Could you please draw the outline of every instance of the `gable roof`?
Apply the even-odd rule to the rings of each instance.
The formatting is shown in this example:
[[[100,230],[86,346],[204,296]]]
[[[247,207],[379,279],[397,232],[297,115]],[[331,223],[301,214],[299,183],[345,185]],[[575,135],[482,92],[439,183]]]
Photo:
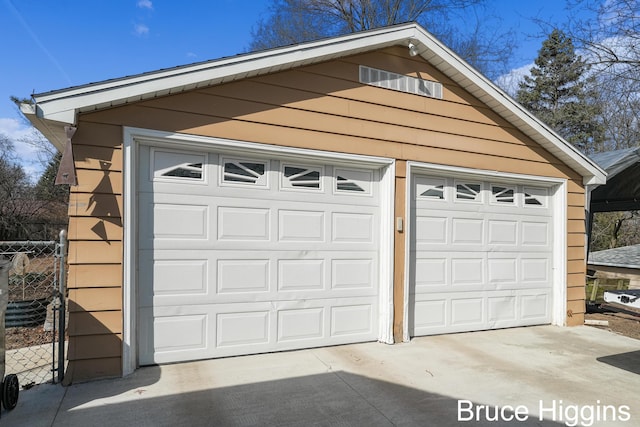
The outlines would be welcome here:
[[[21,111],[57,148],[63,149],[66,139],[63,126],[76,123],[78,113],[97,110],[242,79],[398,45],[407,46],[411,41],[417,48],[417,54],[454,81],[582,176],[584,185],[605,184],[607,174],[599,167],[539,120],[508,95],[416,23],[408,23],[295,45],[162,70],[34,95],[35,104],[21,104]]]
[[[588,260],[588,264],[593,265],[597,265],[617,267],[627,268],[640,269],[640,244],[593,252],[589,254]]]

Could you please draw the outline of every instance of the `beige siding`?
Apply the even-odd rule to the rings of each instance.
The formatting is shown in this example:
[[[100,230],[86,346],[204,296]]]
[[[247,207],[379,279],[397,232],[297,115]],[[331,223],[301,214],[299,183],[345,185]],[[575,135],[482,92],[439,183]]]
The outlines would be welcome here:
[[[580,323],[583,318],[584,298],[578,289],[584,286],[584,190],[581,177],[449,79],[421,59],[409,57],[405,48],[390,48],[385,50],[184,93],[82,115],[74,141],[79,185],[72,190],[70,210],[71,220],[72,281],[78,289],[72,295],[88,304],[91,299],[104,299],[105,303],[90,309],[78,304],[76,313],[121,312],[115,293],[121,292],[122,226],[122,126],[128,126],[278,145],[393,158],[397,160],[395,217],[405,217],[406,160],[568,179],[567,267],[568,279],[568,324]],[[364,85],[358,83],[358,68],[360,64],[442,82],[444,100],[437,100]],[[394,334],[397,340],[401,335],[404,270],[405,234],[396,232],[395,243],[394,305],[395,309]],[[119,337],[119,333],[111,322],[95,329],[96,345],[110,337]],[[110,280],[96,279],[102,285],[92,286],[88,278],[92,271],[98,272],[109,269]],[[85,354],[75,369],[83,375],[91,375],[91,358]],[[105,355],[97,353],[95,364],[103,363]],[[101,323],[106,318],[96,315],[96,322]],[[91,331],[83,330],[83,336],[89,336]],[[97,252],[99,256],[84,253]]]
[[[96,378],[117,376],[121,374],[122,328],[122,163],[122,127],[82,122],[73,140],[74,154],[79,185],[71,188],[69,208],[69,272],[68,277],[69,299],[69,343],[68,356],[69,364],[65,378],[66,383]]]
[[[393,299],[394,315],[393,328],[394,340],[401,343],[403,339],[403,318],[404,296],[404,268],[406,236],[404,232],[399,232],[396,227],[394,234],[394,270]],[[394,218],[406,218],[406,161],[397,161],[396,166]]]

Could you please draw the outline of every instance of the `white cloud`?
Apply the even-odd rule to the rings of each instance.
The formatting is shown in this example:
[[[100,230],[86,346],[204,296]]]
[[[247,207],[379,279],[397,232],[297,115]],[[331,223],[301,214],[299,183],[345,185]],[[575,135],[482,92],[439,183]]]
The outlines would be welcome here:
[[[38,149],[35,145],[28,144],[25,140],[33,140],[35,129],[17,119],[11,118],[0,118],[0,135],[6,138],[13,143],[17,162],[21,165],[27,174],[33,180],[37,180],[44,170],[42,150]]]
[[[152,1],[148,0],[139,0],[137,3],[137,7],[144,9],[146,9],[153,10],[153,6]]]
[[[186,54],[187,58],[196,58],[197,56],[197,54],[193,52],[187,52]]]
[[[135,24],[134,27],[134,33],[139,36],[147,36],[150,30],[149,27],[144,24]]]
[[[23,123],[17,119],[9,118],[0,118],[0,134],[1,134],[7,137],[11,140],[14,141],[27,136],[31,131],[31,127]]]
[[[510,96],[514,97],[518,90],[519,83],[522,81],[525,76],[530,75],[530,69],[534,67],[535,63],[531,63],[526,65],[513,69],[506,74],[498,77],[495,82],[498,86],[508,93]]]

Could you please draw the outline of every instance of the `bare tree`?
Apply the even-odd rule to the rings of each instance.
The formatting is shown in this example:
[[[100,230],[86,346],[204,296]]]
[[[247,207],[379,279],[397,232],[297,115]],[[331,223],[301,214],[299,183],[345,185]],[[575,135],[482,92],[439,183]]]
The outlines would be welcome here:
[[[300,43],[365,30],[407,22],[418,22],[474,66],[490,77],[496,77],[505,71],[515,45],[514,31],[504,29],[499,17],[491,14],[485,6],[485,0],[271,0],[270,13],[267,18],[258,22],[252,33],[252,41],[249,47],[251,51]],[[464,22],[464,26],[451,24],[452,21]]]
[[[601,106],[601,112],[599,118],[604,128],[604,143],[598,151],[609,151],[637,147],[640,143],[640,81],[622,78],[618,76],[606,73],[602,73],[597,76],[597,84],[600,89],[598,102]]]
[[[569,25],[569,31],[574,40],[579,41],[584,49],[588,51],[591,64],[615,74],[622,75],[627,79],[640,80],[640,30],[640,0],[609,0],[605,1],[591,0],[574,0],[573,7],[591,11],[597,19],[581,19],[573,17]],[[627,74],[630,68],[635,70],[635,74]]]
[[[63,226],[66,222],[66,205],[63,192],[52,197],[43,197],[39,192],[46,190],[46,183],[39,183],[37,187],[33,185],[23,168],[17,161],[12,143],[5,135],[0,135],[0,240],[30,240],[49,239],[56,236],[47,235],[52,226]]]
[[[625,212],[600,212],[595,214],[592,229],[590,251],[596,251],[610,249],[618,247],[636,244],[640,241],[640,230],[639,226],[640,213],[637,211],[629,211]]]

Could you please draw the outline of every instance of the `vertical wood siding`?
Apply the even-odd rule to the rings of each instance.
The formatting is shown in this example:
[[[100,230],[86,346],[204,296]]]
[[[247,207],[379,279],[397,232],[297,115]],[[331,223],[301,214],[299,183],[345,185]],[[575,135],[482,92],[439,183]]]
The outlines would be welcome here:
[[[430,65],[418,58],[409,57],[406,48],[397,47],[207,88],[82,115],[74,143],[79,185],[72,190],[70,213],[71,249],[74,255],[71,271],[75,299],[106,299],[99,309],[85,310],[77,304],[76,313],[93,315],[96,321],[95,345],[105,345],[105,354],[87,352],[77,335],[70,337],[76,369],[87,377],[100,365],[100,374],[117,374],[115,364],[104,364],[106,359],[113,361],[121,356],[113,353],[111,344],[121,336],[122,324],[104,316],[105,312],[121,313],[121,304],[112,299],[112,292],[121,292],[122,216],[122,126],[127,126],[277,145],[393,158],[397,160],[395,216],[405,217],[405,162],[410,160],[463,167],[568,179],[568,318],[568,324],[582,324],[584,316],[584,238],[584,188],[580,176]],[[443,101],[360,84],[358,80],[358,65],[363,65],[441,82],[443,86]],[[402,330],[402,287],[404,280],[404,234],[395,232],[395,305],[394,333],[397,339]],[[97,251],[100,256],[88,255],[84,251]],[[92,336],[90,328],[83,328],[82,333]]]

